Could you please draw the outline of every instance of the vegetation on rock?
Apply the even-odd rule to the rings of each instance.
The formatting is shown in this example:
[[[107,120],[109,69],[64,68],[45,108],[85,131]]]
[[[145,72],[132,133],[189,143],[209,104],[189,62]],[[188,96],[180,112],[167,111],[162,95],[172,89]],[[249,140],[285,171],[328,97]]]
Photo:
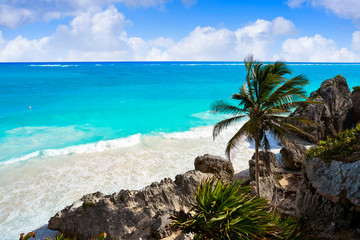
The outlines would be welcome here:
[[[360,92],[360,86],[356,86],[354,87],[353,88],[353,92]]]
[[[339,133],[336,137],[332,138],[328,138],[324,141],[320,141],[318,146],[313,148],[309,149],[306,156],[306,159],[309,160],[313,158],[320,158],[326,161],[335,160],[347,162],[352,162],[360,159],[353,158],[353,153],[360,151],[360,123],[355,128],[346,130]]]
[[[220,239],[218,240],[227,239],[300,239],[301,235],[298,232],[298,227],[296,221],[292,218],[284,218],[275,212],[270,212],[266,200],[258,197],[253,197],[250,193],[250,186],[242,186],[242,179],[232,184],[224,184],[219,180],[212,179],[204,182],[198,187],[195,198],[197,202],[189,214],[182,213],[172,217],[175,227],[180,229],[186,233],[191,232],[195,234],[194,239]]]

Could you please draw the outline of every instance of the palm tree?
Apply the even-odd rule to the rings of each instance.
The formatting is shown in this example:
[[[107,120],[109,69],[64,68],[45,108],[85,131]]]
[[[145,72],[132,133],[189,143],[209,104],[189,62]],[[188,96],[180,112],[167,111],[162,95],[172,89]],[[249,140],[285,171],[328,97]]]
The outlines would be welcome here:
[[[307,120],[287,116],[291,111],[291,109],[302,104],[309,103],[301,100],[306,99],[306,93],[303,87],[309,83],[302,74],[289,79],[284,75],[292,75],[291,71],[287,68],[286,64],[281,62],[266,65],[254,61],[253,57],[249,56],[244,60],[247,73],[245,82],[238,93],[232,95],[231,99],[239,103],[236,105],[222,100],[214,102],[210,107],[213,113],[231,114],[233,116],[217,123],[213,129],[213,137],[214,139],[227,127],[247,117],[248,121],[242,126],[228,142],[225,153],[230,161],[230,153],[232,149],[236,148],[243,136],[247,137],[250,141],[255,141],[255,162],[256,188],[257,194],[260,198],[259,187],[259,148],[263,148],[266,151],[271,148],[266,133],[268,130],[279,142],[284,144],[288,143],[288,132],[299,133],[306,135],[301,129],[297,127],[299,123],[313,124]]]

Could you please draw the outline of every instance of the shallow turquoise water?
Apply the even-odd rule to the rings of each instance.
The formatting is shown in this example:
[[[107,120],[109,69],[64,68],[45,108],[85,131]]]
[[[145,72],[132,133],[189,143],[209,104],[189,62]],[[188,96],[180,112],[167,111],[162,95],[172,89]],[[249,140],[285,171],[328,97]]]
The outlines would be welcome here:
[[[182,132],[194,127],[214,124],[216,120],[206,114],[212,101],[219,99],[228,99],[244,81],[245,69],[242,63],[200,63],[175,62],[151,63],[10,63],[0,64],[0,153],[0,165],[27,159],[46,154],[68,154],[72,152],[56,150],[72,146],[122,138],[137,134],[157,134],[173,132]],[[360,84],[360,64],[313,64],[289,63],[294,75],[303,74],[312,82],[305,88],[309,92],[316,90],[322,81],[340,74],[346,78],[350,87]],[[86,145],[81,151],[86,153]],[[130,139],[125,145],[131,145]],[[121,142],[114,147],[121,147]]]
[[[244,83],[245,69],[242,63],[205,63],[167,62],[160,63],[32,63],[0,64],[0,232],[10,240],[18,240],[20,232],[29,232],[47,224],[51,216],[87,193],[98,191],[108,194],[124,189],[139,189],[153,182],[193,169],[195,157],[207,153],[223,156],[227,141],[242,123],[229,129],[213,141],[211,131],[213,124],[223,117],[208,113],[209,106],[214,100],[227,99]],[[288,64],[294,74],[305,74],[311,82],[306,88],[309,93],[318,88],[323,80],[342,74],[348,81],[350,87],[360,84],[360,64],[308,64]],[[254,146],[243,139],[231,160],[236,172],[248,168],[248,162],[254,151]],[[280,148],[274,139],[270,139],[273,153],[278,153]]]

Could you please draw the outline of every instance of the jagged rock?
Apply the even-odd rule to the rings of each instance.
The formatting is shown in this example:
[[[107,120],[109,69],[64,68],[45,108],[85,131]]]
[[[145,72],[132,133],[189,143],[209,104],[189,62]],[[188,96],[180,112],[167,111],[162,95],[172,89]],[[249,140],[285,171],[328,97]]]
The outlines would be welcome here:
[[[290,170],[297,170],[301,169],[302,163],[306,156],[307,150],[303,145],[299,144],[290,144],[287,146],[283,147],[280,151],[281,155],[281,159],[285,167],[286,168]]]
[[[110,195],[105,195],[99,192],[86,195],[78,202],[64,209],[49,220],[49,229],[56,230],[69,235],[75,235],[81,239],[89,239],[102,232],[106,232],[109,240],[132,239],[157,239],[171,235],[168,219],[168,216],[180,210],[187,212],[195,202],[194,195],[197,186],[205,179],[214,175],[197,171],[190,171],[184,174],[177,175],[175,181],[167,178],[158,183],[153,183],[143,190],[137,191],[122,190],[118,193]]]
[[[360,209],[360,160],[352,163],[346,163],[338,161],[325,162],[317,158],[315,158],[305,162],[304,165],[304,173],[313,187],[317,190],[319,194],[334,203],[344,203],[348,202],[352,203],[355,207]]]
[[[350,230],[350,232],[355,229],[360,227],[359,221],[360,217],[360,161],[350,163],[346,163],[337,161],[325,162],[322,160],[315,158],[308,161],[303,161],[304,180],[298,189],[296,201],[296,214],[300,219],[305,220],[309,227],[323,237],[327,239],[342,239],[337,237],[339,231]],[[360,237],[354,235],[343,239],[359,239]]]
[[[181,211],[188,212],[195,203],[195,191],[202,181],[214,177],[223,178],[228,181],[233,178],[234,171],[230,162],[220,158],[208,155],[202,157],[198,157],[195,164],[197,168],[203,171],[213,173],[206,173],[199,171],[190,171],[184,174],[180,174],[176,176],[174,181],[168,178],[163,179],[160,183],[156,182],[146,187],[142,190],[122,190],[111,195],[105,195],[99,192],[86,195],[72,205],[67,207],[50,219],[48,227],[53,230],[57,230],[68,235],[75,235],[81,240],[89,239],[103,232],[106,232],[109,240],[143,239],[155,239],[170,238],[174,234],[169,217]],[[186,236],[184,234],[185,239],[189,239],[192,235]]]
[[[284,172],[277,159],[275,154],[271,152],[267,152],[266,155],[264,151],[259,151],[259,172],[261,177],[266,176],[274,175],[275,179],[279,180],[283,178],[284,176]],[[250,169],[250,176],[251,180],[255,180],[255,154],[253,154],[252,158],[249,162]]]
[[[353,104],[353,123],[355,124],[359,122],[360,122],[360,89],[358,90],[353,89],[355,90],[351,93],[351,97]]]
[[[194,238],[194,234],[190,233],[186,233],[188,234],[182,234],[180,238],[180,240],[192,240]]]
[[[296,215],[301,221],[306,223],[306,226],[310,228],[312,232],[315,232],[317,236],[321,239],[359,239],[359,236],[353,235],[346,238],[336,238],[337,232],[346,230],[358,226],[359,213],[353,211],[346,205],[338,203],[334,203],[320,195],[318,191],[311,185],[307,178],[304,178],[303,182],[298,189],[296,201]]]
[[[232,165],[230,161],[223,158],[219,156],[209,155],[211,154],[206,154],[202,156],[198,156],[195,160],[194,164],[195,166],[195,170],[200,171],[204,173],[210,173],[214,174],[217,178],[221,179],[225,183],[231,183],[234,179],[234,170]]]
[[[282,191],[282,188],[278,181],[284,177],[284,173],[277,159],[275,154],[271,152],[267,152],[259,151],[259,178],[260,192],[260,196],[269,200],[271,202],[278,191]],[[255,192],[256,187],[255,180],[255,153],[249,161],[249,167],[251,183]]]
[[[167,214],[160,215],[156,217],[153,218],[155,219],[151,222],[150,231],[152,236],[157,239],[161,239],[171,235],[172,234],[171,225],[172,222],[170,218],[170,215],[166,213]]]
[[[351,93],[345,78],[341,76],[337,76],[332,79],[329,79],[323,82],[318,90],[311,93],[309,100],[324,103],[322,104],[311,104],[299,107],[289,116],[300,118],[308,119],[322,127],[310,125],[304,126],[299,126],[308,134],[305,136],[309,141],[317,143],[321,139],[326,138],[327,136],[331,137],[336,136],[338,132],[351,127],[352,125],[352,113],[353,105],[350,97]]]

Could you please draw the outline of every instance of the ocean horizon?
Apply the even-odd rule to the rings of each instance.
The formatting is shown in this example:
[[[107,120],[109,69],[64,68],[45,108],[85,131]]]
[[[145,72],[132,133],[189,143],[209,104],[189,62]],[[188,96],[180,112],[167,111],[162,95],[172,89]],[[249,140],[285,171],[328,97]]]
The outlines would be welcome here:
[[[194,157],[208,153],[223,156],[227,142],[238,126],[231,127],[215,141],[212,140],[212,126],[225,117],[209,113],[209,106],[214,100],[229,99],[245,81],[245,69],[243,62],[217,62],[175,61],[177,62],[44,62],[0,63],[0,232],[9,239],[18,239],[20,233],[30,231],[47,224],[50,217],[85,194],[98,191],[108,194],[125,189],[139,189],[153,182],[193,169]],[[337,75],[344,75],[350,88],[360,85],[360,63],[287,63],[294,76],[304,74],[311,83],[305,88],[308,94],[319,88],[322,82]],[[253,146],[245,140],[231,159],[237,172],[245,169],[254,151]],[[279,152],[280,147],[273,138],[271,142],[275,153]]]

